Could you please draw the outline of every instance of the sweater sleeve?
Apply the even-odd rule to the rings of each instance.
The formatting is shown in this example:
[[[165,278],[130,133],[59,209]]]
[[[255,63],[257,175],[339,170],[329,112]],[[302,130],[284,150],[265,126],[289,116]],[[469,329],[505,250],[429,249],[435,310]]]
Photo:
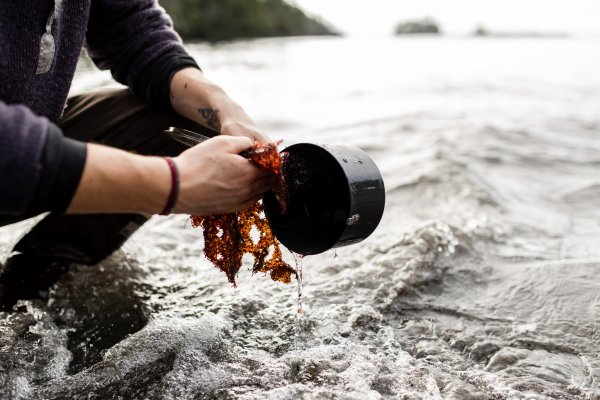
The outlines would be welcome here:
[[[32,215],[46,211],[63,211],[67,208],[80,180],[86,157],[86,148],[85,144],[64,137],[58,127],[43,117],[36,116],[28,107],[20,105],[8,105],[0,101],[0,181],[0,215]]]
[[[173,30],[171,20],[162,8],[157,5],[156,0],[93,0],[91,7],[86,43],[88,53],[97,66],[102,69],[109,69],[117,81],[128,86],[135,94],[152,104],[170,108],[169,85],[174,72],[187,67],[199,68],[192,57],[188,55],[177,33]]]

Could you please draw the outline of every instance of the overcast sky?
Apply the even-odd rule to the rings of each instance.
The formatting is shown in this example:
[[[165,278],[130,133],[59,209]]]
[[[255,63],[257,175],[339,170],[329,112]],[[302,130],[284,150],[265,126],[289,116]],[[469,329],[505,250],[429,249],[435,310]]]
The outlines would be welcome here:
[[[600,0],[411,0],[290,0],[308,12],[319,15],[345,33],[352,34],[390,34],[397,22],[406,19],[430,16],[440,22],[442,28],[445,32],[459,34],[472,32],[476,25],[483,25],[492,30],[505,31],[557,31],[574,34],[600,34]]]

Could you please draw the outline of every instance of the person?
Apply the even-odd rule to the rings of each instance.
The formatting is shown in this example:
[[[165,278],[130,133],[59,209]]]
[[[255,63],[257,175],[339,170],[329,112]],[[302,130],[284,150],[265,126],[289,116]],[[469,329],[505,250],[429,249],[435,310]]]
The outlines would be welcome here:
[[[255,203],[271,186],[271,175],[237,154],[258,141],[270,141],[243,109],[216,84],[205,77],[193,58],[187,53],[168,16],[155,0],[44,0],[32,2],[10,1],[3,3],[0,13],[0,226],[50,212],[16,244],[0,275],[0,308],[8,309],[20,298],[41,297],[71,262],[95,264],[113,252],[152,214],[186,213],[198,215],[239,211]],[[129,89],[107,90],[67,98],[77,63],[83,48],[99,68],[110,70],[113,77]],[[189,149],[167,137],[162,131],[171,126],[209,133],[216,137]]]

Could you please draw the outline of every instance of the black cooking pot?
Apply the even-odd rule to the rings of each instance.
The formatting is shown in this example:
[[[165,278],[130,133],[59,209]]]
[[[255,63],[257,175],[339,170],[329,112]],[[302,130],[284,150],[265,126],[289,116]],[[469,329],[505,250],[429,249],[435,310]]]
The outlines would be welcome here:
[[[265,214],[275,235],[281,243],[293,252],[305,255],[321,253],[329,249],[359,242],[368,237],[378,225],[382,217],[385,203],[385,192],[383,180],[379,170],[370,157],[363,151],[355,146],[339,145],[320,145],[309,143],[300,143],[288,147],[282,151],[284,158],[282,169],[287,195],[287,213],[283,213],[273,194],[269,191],[264,197]]]
[[[287,211],[284,213],[272,192],[266,193],[263,199],[266,217],[274,234],[283,245],[293,252],[304,255],[319,254],[329,249],[359,242],[367,238],[377,227],[382,217],[385,204],[385,192],[383,180],[379,169],[368,155],[358,147],[345,145],[320,145],[309,143],[300,143],[289,146],[281,152],[283,156],[282,172],[286,189]],[[205,135],[171,127],[166,133],[174,139],[191,146],[208,139]]]

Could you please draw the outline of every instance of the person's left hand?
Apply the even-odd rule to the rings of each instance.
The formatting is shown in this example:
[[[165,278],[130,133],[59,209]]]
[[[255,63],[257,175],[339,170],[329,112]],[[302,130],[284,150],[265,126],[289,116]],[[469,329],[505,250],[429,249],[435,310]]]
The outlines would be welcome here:
[[[220,123],[220,133],[224,135],[239,136],[244,136],[256,141],[267,143],[271,142],[271,140],[263,131],[259,129],[257,125],[245,112],[239,105],[228,98],[227,103],[222,106],[219,119]]]
[[[272,141],[257,125],[236,102],[231,99],[220,87],[210,81],[198,70],[194,68],[188,68],[179,71],[174,75],[171,84],[171,103],[175,111],[182,115],[224,135],[248,137],[254,141],[258,141],[268,143]]]

